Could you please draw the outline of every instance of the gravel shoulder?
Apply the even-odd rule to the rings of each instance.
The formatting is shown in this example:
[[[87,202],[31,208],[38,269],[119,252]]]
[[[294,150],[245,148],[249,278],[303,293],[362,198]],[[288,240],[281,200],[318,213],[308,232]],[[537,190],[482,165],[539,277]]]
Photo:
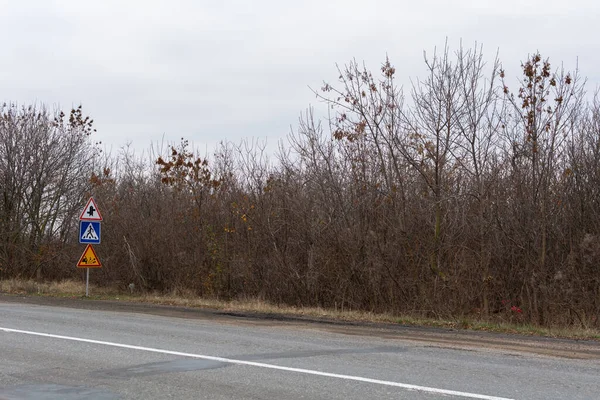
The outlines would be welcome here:
[[[409,326],[395,324],[339,321],[330,319],[281,314],[249,312],[235,312],[201,308],[195,308],[126,302],[113,300],[94,300],[78,298],[65,298],[0,294],[0,303],[9,304],[13,303],[129,313],[137,313],[189,319],[213,320],[226,324],[272,326],[281,325],[295,326],[299,329],[316,330],[349,335],[370,336],[415,342],[426,346],[518,355],[526,354],[547,357],[586,360],[600,362],[600,342],[591,340],[560,339],[488,332]]]

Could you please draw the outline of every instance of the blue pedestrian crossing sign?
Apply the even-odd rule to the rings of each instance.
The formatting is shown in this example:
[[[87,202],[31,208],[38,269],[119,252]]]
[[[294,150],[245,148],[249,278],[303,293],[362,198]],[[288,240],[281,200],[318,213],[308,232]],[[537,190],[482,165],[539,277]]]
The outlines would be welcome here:
[[[80,225],[79,242],[86,244],[99,244],[101,240],[101,223],[98,221],[80,221]]]

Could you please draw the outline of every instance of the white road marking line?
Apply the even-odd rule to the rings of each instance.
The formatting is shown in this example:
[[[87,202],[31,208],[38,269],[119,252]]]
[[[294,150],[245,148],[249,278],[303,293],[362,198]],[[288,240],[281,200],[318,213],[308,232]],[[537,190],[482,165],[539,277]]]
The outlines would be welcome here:
[[[464,392],[402,383],[341,374],[331,373],[299,368],[281,366],[270,364],[211,356],[167,350],[96,340],[66,336],[0,327],[0,331],[8,333],[16,333],[58,339],[129,349],[171,355],[215,361],[232,364],[251,366],[262,368],[307,374],[311,375],[341,379],[396,387],[416,391],[467,398],[489,400],[515,400],[507,398]]]

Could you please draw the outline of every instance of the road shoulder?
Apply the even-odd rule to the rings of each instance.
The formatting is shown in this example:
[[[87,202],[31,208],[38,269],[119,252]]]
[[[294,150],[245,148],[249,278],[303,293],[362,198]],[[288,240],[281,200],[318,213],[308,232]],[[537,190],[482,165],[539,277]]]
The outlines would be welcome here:
[[[497,352],[516,355],[522,354],[594,361],[600,361],[600,343],[596,341],[551,338],[499,333],[425,327],[406,326],[398,324],[342,321],[332,319],[271,313],[247,312],[235,312],[212,309],[127,302],[114,300],[92,300],[88,299],[14,295],[0,293],[0,304],[28,304],[32,305],[142,314],[189,319],[211,320],[231,324],[247,324],[265,326],[290,326],[300,329],[310,329],[342,334],[364,336],[372,336],[380,338],[415,342],[426,346],[477,351]]]

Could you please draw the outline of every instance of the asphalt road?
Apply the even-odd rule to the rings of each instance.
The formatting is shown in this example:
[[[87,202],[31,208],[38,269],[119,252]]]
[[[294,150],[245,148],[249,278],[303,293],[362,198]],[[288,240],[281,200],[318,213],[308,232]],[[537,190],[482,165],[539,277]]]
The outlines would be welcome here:
[[[0,296],[0,399],[176,399],[441,399],[600,399],[600,345],[593,342],[556,341],[527,339],[523,348],[494,345],[496,336],[477,334],[472,343],[442,339],[452,333],[437,332],[438,340],[432,340],[424,329],[420,340],[418,331],[391,330],[374,326],[358,327],[306,322],[285,322],[202,314],[189,318],[177,311],[152,313],[128,311],[126,305],[114,311],[33,304]],[[536,348],[554,348],[557,352],[526,351]]]

